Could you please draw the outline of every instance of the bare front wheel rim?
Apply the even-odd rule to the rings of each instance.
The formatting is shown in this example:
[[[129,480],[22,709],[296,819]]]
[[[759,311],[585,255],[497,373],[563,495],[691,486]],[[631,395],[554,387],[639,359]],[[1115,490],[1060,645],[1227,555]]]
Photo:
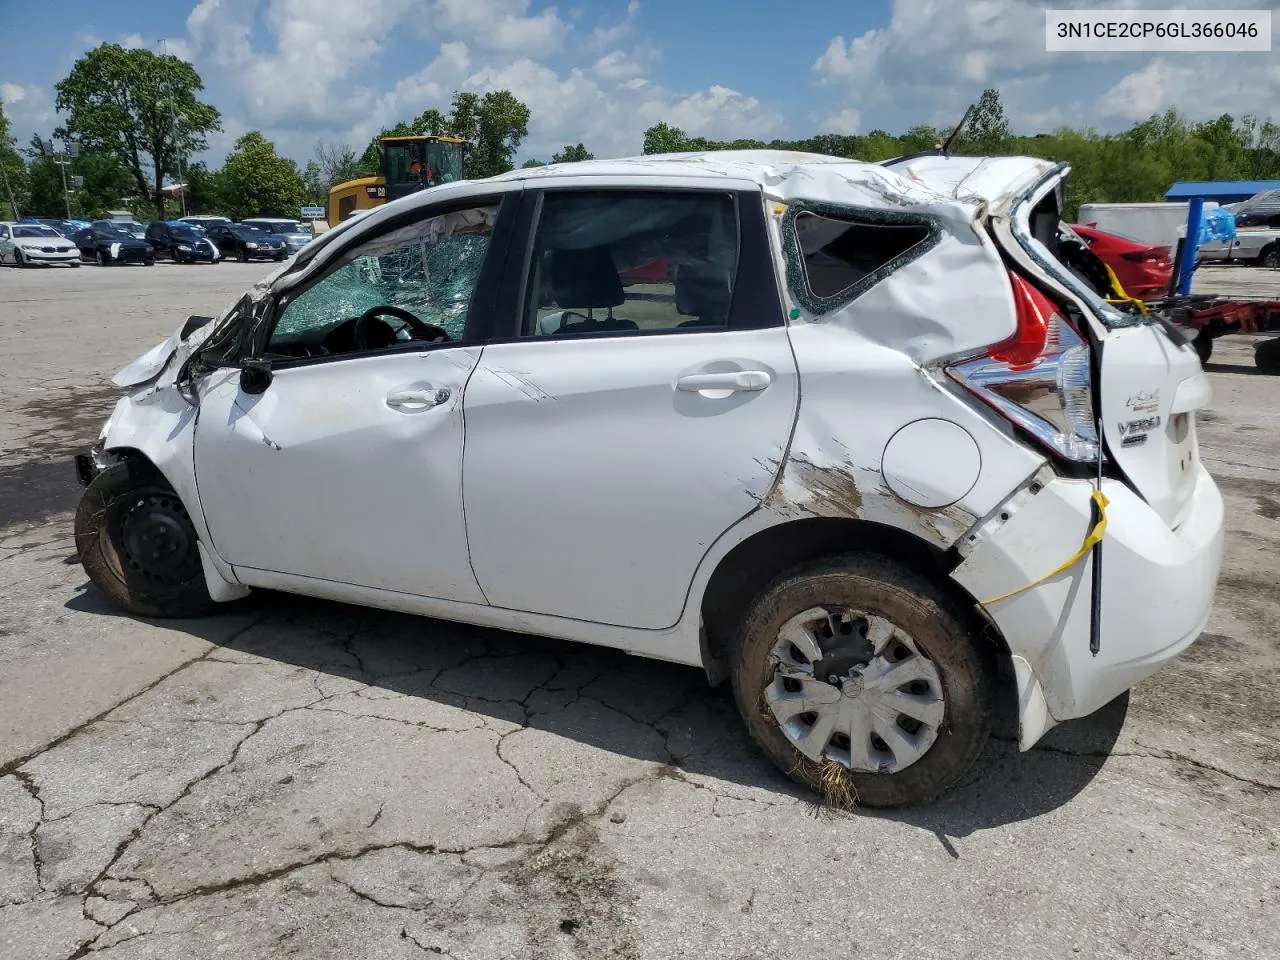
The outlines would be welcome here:
[[[764,691],[765,700],[785,737],[811,761],[835,760],[854,772],[895,773],[920,760],[935,743],[946,714],[945,690],[938,669],[903,629],[885,617],[853,609],[814,607],[794,616],[781,626],[770,656],[770,672]]]

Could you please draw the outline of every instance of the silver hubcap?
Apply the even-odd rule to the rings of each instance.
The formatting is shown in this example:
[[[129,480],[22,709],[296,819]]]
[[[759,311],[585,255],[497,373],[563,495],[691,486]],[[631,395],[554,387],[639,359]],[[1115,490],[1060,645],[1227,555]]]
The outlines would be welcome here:
[[[945,695],[939,672],[904,631],[885,618],[854,610],[829,610],[817,606],[794,616],[781,627],[771,654],[773,674],[763,693],[786,738],[803,754],[813,761],[832,759],[855,771],[894,773],[921,759],[935,742],[946,712]]]

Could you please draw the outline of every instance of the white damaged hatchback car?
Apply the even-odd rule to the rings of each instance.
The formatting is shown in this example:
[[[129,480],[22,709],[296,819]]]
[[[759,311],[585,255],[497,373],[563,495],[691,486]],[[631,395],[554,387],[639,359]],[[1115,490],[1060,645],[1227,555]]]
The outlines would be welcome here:
[[[1030,158],[912,157],[877,165],[802,154],[729,152],[555,165],[426,190],[329,231],[215,319],[196,317],[114,378],[126,390],[93,451],[77,462],[87,489],[76,520],[77,549],[92,580],[123,609],[142,616],[198,615],[260,587],[591,643],[704,668],[713,682],[730,679],[749,732],[781,770],[838,800],[876,806],[927,801],[962,779],[986,743],[998,684],[1015,684],[1023,750],[1058,722],[1093,712],[1189,646],[1205,625],[1222,556],[1223,501],[1199,459],[1194,415],[1211,396],[1195,352],[1167,325],[1109,299],[1105,270],[1059,220],[1065,166]]]

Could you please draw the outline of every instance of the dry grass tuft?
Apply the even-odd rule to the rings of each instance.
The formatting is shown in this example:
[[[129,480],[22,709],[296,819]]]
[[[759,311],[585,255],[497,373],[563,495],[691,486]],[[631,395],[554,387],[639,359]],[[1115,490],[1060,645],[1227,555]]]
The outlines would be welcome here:
[[[846,811],[854,810],[858,804],[858,794],[851,775],[847,767],[835,760],[825,759],[818,777],[818,792],[824,804],[833,808]]]

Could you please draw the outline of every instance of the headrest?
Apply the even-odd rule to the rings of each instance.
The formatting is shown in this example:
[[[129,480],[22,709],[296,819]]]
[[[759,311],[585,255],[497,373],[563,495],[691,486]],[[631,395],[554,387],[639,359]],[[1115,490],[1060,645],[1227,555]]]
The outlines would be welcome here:
[[[551,259],[551,287],[556,304],[565,308],[575,307],[588,309],[616,307],[624,302],[624,293],[617,269],[607,245],[579,250],[554,249]]]
[[[723,322],[727,318],[731,301],[730,274],[727,268],[707,264],[682,264],[677,267],[674,282],[677,313]]]

